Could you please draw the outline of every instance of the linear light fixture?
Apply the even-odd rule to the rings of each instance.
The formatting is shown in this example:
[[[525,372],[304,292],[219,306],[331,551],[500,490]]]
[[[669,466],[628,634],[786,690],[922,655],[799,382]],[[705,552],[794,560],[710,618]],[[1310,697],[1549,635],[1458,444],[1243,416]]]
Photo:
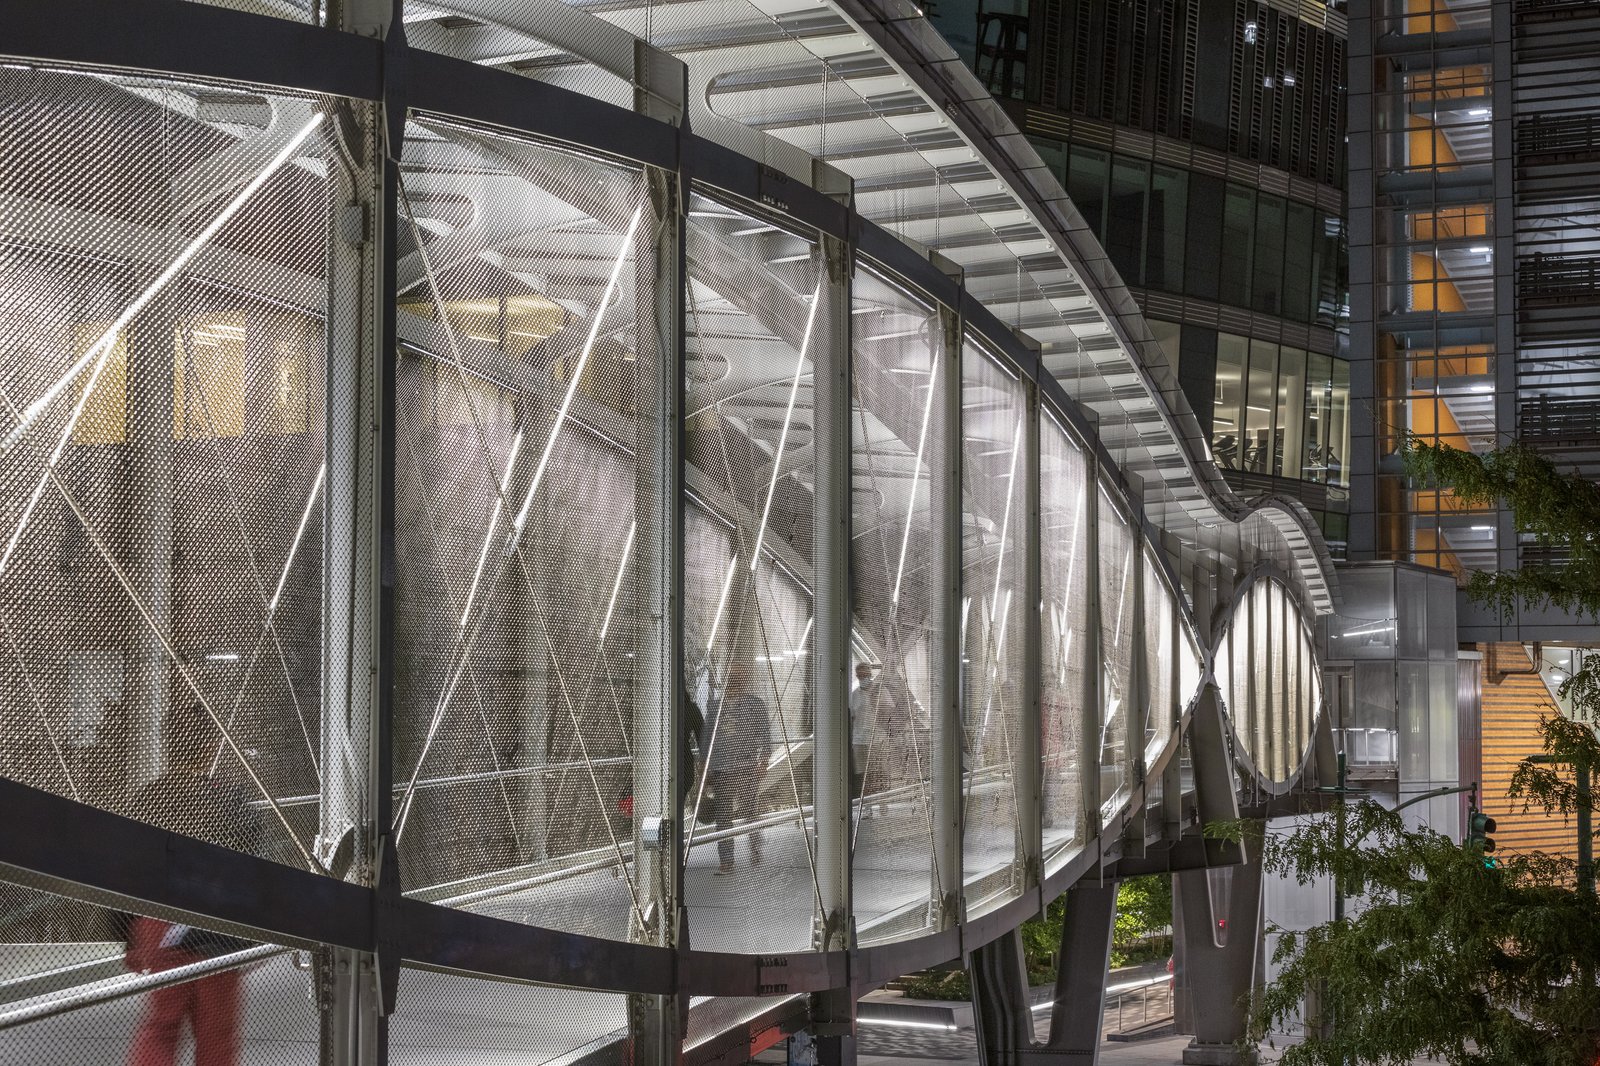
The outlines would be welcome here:
[[[520,532],[526,520],[532,501],[541,481],[571,405],[575,397],[587,361],[592,353],[604,317],[615,292],[622,268],[626,262],[644,209],[642,204],[635,212],[624,237],[600,303],[596,309],[589,332],[571,377],[568,388],[550,431],[550,435],[535,471],[524,501],[514,522],[515,531]]]
[[[926,388],[928,393],[921,425],[914,467],[909,486],[906,517],[891,600],[891,606],[897,606],[899,598],[906,561],[915,508],[917,483],[920,476],[933,403],[937,391],[935,387],[938,368],[938,358],[930,351],[930,370]]]
[[[714,615],[707,642],[707,649],[708,653],[712,650],[735,572],[737,568],[738,559],[736,552],[730,560],[727,572]]]
[[[636,521],[631,523],[622,553],[610,598],[596,644],[603,645],[609,628],[635,538],[637,525]]]
[[[1022,424],[1020,420],[1014,430],[1014,436],[1007,478],[1008,482],[1006,499],[1000,536],[995,578],[991,606],[991,628],[996,623],[996,613],[1000,608],[1000,593],[1009,527],[1016,484],[1015,474],[1021,438]]]
[[[183,269],[236,214],[275,172],[295,154],[299,147],[324,118],[319,112],[311,118],[272,159],[178,255],[153,282],[134,299],[95,342],[48,390],[25,409],[17,425],[0,443],[0,452],[9,451],[79,373],[93,361],[96,365],[84,390],[85,397],[91,392],[119,335],[128,325]],[[75,410],[73,423],[80,413]]]
[[[793,374],[786,412],[773,462],[772,474],[752,553],[751,570],[755,571],[759,563],[765,528],[768,522],[776,488],[782,473],[782,463],[793,413],[813,331],[822,285],[820,279],[813,295]]]
[[[301,520],[287,556],[274,593],[267,607],[266,616],[269,622],[273,616],[282,594],[294,559],[313,512],[315,503],[324,481],[326,472],[326,462],[320,468],[309,495]]]
[[[9,451],[81,371],[93,361],[92,370],[20,518],[0,558],[0,574],[4,573],[58,463],[109,359],[119,335],[144,308],[164,289],[279,169],[295,155],[300,146],[322,121],[322,113],[311,118],[272,159],[173,260],[152,283],[132,301],[93,345],[40,397],[23,412],[18,424],[0,443],[0,453]]]
[[[505,477],[498,485],[490,522],[481,548],[479,557],[459,625],[464,628],[469,620],[473,603],[480,584],[490,546],[493,541],[503,507],[505,487],[509,485],[524,436],[519,432],[514,439],[508,456]]]

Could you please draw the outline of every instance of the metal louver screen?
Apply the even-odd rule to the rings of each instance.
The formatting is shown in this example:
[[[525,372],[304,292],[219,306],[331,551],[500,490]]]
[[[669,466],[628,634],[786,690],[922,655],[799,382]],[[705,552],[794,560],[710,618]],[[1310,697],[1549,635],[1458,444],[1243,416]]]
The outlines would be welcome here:
[[[321,744],[323,417],[325,269],[330,183],[323,101],[240,87],[181,85],[129,76],[8,67],[0,72],[0,263],[8,351],[0,382],[6,427],[0,445],[0,769],[6,777],[202,839],[296,865],[310,866],[325,759]]]
[[[969,915],[1010,898],[1022,887],[1016,866],[1020,808],[1017,779],[1025,663],[1027,485],[1032,476],[1027,435],[1027,405],[1024,384],[979,347],[967,345],[962,362],[963,513],[961,642],[964,680],[963,867]]]
[[[958,888],[937,884],[933,860],[934,829],[931,788],[931,725],[945,698],[937,675],[944,603],[940,592],[942,513],[937,472],[946,468],[944,390],[952,386],[941,350],[938,311],[871,273],[858,269],[853,289],[854,339],[851,424],[853,441],[851,596],[857,677],[868,677],[852,694],[853,789],[856,799],[853,839],[854,903],[858,938],[865,943],[920,933],[930,922],[930,902]]]
[[[834,358],[825,348],[832,331],[823,311],[825,274],[817,243],[698,194],[691,199],[686,238],[687,272],[685,508],[684,655],[694,758],[685,762],[686,898],[694,944],[718,951],[794,950],[809,947],[820,894],[813,857],[812,784],[812,548],[814,501],[814,361]]]
[[[648,680],[658,634],[644,612],[651,575],[636,548],[660,536],[639,503],[655,491],[652,470],[638,456],[655,434],[654,407],[644,392],[657,377],[651,269],[655,224],[642,173],[618,165],[421,116],[408,127],[401,181],[398,286],[396,551],[398,555],[394,772],[403,885],[423,898],[515,921],[615,938],[641,923],[641,896],[632,864],[634,779],[641,759],[666,760],[656,745],[636,759],[635,734],[662,721],[660,684]]]

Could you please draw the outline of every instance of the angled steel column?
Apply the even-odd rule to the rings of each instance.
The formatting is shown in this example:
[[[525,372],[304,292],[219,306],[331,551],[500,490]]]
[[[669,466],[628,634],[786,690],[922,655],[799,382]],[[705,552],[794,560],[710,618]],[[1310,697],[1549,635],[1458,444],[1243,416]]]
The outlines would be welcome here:
[[[940,577],[936,585],[943,597],[937,659],[939,686],[932,725],[932,809],[935,877],[934,926],[941,929],[956,926],[963,916],[962,809],[963,683],[961,627],[962,565],[962,323],[958,311],[941,306],[938,311],[943,350],[935,355],[943,366],[943,433],[937,450],[933,488],[935,497],[933,521],[940,534],[935,556]]]
[[[1045,1046],[1056,1063],[1094,1064],[1102,1038],[1106,978],[1116,912],[1117,882],[1085,880],[1074,885],[1067,893],[1060,944],[1057,957],[1057,978],[1048,1039]]]
[[[1023,949],[1019,931],[1013,928],[997,939],[973,951],[968,959],[980,1066],[1017,1066],[1033,1047],[1033,1025]]]
[[[637,514],[636,554],[645,590],[644,611],[653,624],[641,626],[634,714],[634,850],[643,914],[630,922],[630,939],[666,947],[677,946],[687,927],[682,895],[683,843],[679,778],[682,772],[684,679],[682,638],[683,496],[682,446],[684,389],[686,193],[679,174],[646,170],[654,225],[643,229],[636,249],[635,279],[637,330],[654,335],[656,375],[646,385],[654,399],[653,422],[640,434],[635,503]],[[686,996],[636,994],[628,996],[629,1058],[633,1066],[663,1066],[680,1060],[687,1010]]]
[[[1225,869],[1174,874],[1175,906],[1182,910],[1183,960],[1184,972],[1180,977],[1188,1002],[1188,1016],[1194,1031],[1194,1041],[1184,1050],[1182,1062],[1199,1066],[1232,1066],[1254,1060],[1252,1055],[1240,1052],[1239,1043],[1246,1035],[1258,959],[1261,906],[1262,868],[1259,859]],[[1255,831],[1264,831],[1264,822],[1256,822]]]
[[[1024,478],[1025,492],[1023,612],[1023,646],[1024,660],[1021,716],[1013,757],[1019,809],[1017,823],[1017,856],[1020,891],[1027,892],[1039,886],[1042,877],[1043,779],[1042,756],[1042,615],[1040,399],[1037,387],[1028,386],[1023,467],[1016,475]]]

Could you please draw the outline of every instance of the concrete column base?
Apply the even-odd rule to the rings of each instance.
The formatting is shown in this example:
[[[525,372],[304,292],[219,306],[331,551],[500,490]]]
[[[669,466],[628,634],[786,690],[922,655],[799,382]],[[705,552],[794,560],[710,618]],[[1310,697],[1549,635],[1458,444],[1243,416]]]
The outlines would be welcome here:
[[[1182,1054],[1182,1063],[1186,1066],[1254,1066],[1259,1060],[1254,1048],[1242,1049],[1235,1044],[1202,1043],[1196,1040],[1186,1047]]]

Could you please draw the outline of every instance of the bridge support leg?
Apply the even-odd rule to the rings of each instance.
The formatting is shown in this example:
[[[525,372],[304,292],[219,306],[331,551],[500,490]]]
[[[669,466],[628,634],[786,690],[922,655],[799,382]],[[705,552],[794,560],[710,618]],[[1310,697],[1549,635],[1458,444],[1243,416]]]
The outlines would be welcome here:
[[[1116,888],[1115,882],[1078,883],[1067,892],[1049,1037],[1042,1045],[1034,1041],[1035,1029],[1020,934],[1016,929],[971,954],[969,964],[981,1064],[991,1066],[1094,1066],[1101,1041],[1105,980],[1115,918]]]
[[[981,1066],[1013,1066],[1023,1061],[1023,1053],[1033,1048],[1033,1030],[1023,951],[1019,931],[1013,929],[996,940],[973,951],[968,963]]]
[[[1068,890],[1059,951],[1055,994],[1046,1049],[1051,1053],[1051,1062],[1089,1065],[1095,1063],[1102,1036],[1106,979],[1116,910],[1117,886],[1116,882],[1082,882]]]
[[[1250,1006],[1256,978],[1260,930],[1262,868],[1258,858],[1234,867],[1174,874],[1175,909],[1181,912],[1183,945],[1176,980],[1177,996],[1186,1006],[1185,1014],[1193,1029],[1194,1039],[1184,1052],[1183,1063],[1199,1066],[1231,1066],[1255,1061],[1254,1053],[1242,1053],[1238,1045],[1247,1033]]]

